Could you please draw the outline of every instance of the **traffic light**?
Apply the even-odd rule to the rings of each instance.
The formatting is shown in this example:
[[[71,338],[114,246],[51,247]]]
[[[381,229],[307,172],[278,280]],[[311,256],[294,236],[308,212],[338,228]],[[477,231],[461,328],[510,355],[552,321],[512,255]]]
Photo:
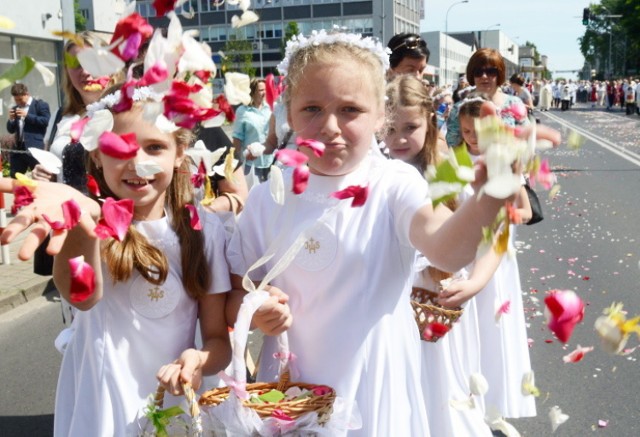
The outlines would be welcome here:
[[[590,14],[590,10],[589,8],[585,8],[584,7],[583,12],[582,24],[586,26],[587,25],[589,24]]]

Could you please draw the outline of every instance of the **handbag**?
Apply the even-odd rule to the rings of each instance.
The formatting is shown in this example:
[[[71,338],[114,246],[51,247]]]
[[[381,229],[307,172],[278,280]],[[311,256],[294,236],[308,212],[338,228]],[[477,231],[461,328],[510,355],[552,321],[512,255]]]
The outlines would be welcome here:
[[[531,225],[535,224],[543,220],[544,218],[540,201],[536,193],[530,186],[527,182],[524,186],[528,196],[531,208],[532,214],[532,218],[525,224]]]

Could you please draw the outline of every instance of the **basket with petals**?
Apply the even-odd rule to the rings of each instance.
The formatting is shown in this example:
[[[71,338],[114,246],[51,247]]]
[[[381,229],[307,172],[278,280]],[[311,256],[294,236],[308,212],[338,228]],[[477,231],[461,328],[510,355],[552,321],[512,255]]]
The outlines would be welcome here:
[[[303,382],[290,382],[290,375],[295,374],[293,364],[295,356],[289,352],[288,339],[286,332],[278,336],[278,352],[274,355],[279,361],[279,379],[275,382],[259,382],[246,384],[245,351],[249,325],[254,312],[268,296],[266,292],[258,291],[247,294],[240,309],[234,329],[233,343],[232,376],[222,372],[218,374],[228,386],[207,391],[200,397],[199,403],[209,417],[213,416],[219,424],[213,426],[223,426],[227,433],[257,433],[262,435],[262,427],[279,430],[275,432],[271,431],[268,435],[277,435],[290,431],[310,431],[325,426],[333,412],[333,405],[336,398],[335,390],[331,387]]]
[[[451,330],[454,324],[461,316],[463,312],[463,308],[449,308],[438,305],[437,300],[439,293],[437,292],[417,287],[413,287],[411,297],[411,303],[421,339],[425,341],[436,342]],[[452,274],[444,272],[429,266],[429,274],[439,288],[442,282],[451,278]]]
[[[189,437],[203,437],[203,430],[200,409],[197,400],[196,394],[190,384],[186,383],[182,385],[189,412],[188,415],[191,419],[187,420],[184,417],[186,414],[180,406],[175,406],[164,409],[164,402],[165,388],[159,384],[154,397],[150,401],[144,412],[144,417],[138,421],[140,428],[139,437],[168,437],[172,436]]]

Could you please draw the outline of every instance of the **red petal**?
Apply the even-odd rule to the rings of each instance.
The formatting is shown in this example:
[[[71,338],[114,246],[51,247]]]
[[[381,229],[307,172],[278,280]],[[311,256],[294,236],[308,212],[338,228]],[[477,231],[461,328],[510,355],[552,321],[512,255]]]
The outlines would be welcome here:
[[[78,142],[83,132],[86,125],[89,121],[89,117],[85,117],[73,123],[72,123],[70,132],[71,136],[71,142]]]
[[[90,193],[96,197],[100,197],[100,191],[99,186],[95,178],[92,176],[88,174],[87,177],[87,188],[89,192]]]
[[[68,260],[71,274],[70,293],[70,301],[75,303],[82,302],[91,296],[95,289],[95,276],[93,268],[89,264],[84,262],[84,256],[80,256]]]
[[[309,173],[309,169],[306,165],[302,165],[295,168],[293,172],[293,188],[292,190],[294,194],[299,194],[303,193],[306,189],[308,182],[310,171]]]
[[[145,72],[143,76],[138,83],[138,86],[146,86],[155,84],[164,81],[168,76],[168,72],[166,68],[160,64],[156,62],[150,69]]]
[[[188,210],[190,214],[191,219],[190,223],[191,227],[195,230],[202,230],[202,224],[201,224],[197,210],[195,206],[191,204],[184,205]]]
[[[161,17],[175,8],[176,0],[154,0],[153,6],[156,11],[156,17]]]
[[[134,133],[130,133],[119,135],[109,131],[106,131],[101,134],[99,138],[99,150],[106,155],[118,159],[131,159],[135,157],[139,148],[139,146],[136,141],[136,137]]]
[[[325,150],[325,146],[322,142],[310,139],[303,139],[297,136],[296,141],[296,145],[299,146],[306,147],[310,148],[317,157],[323,156]]]
[[[353,198],[351,206],[354,207],[359,207],[364,205],[367,199],[369,190],[368,186],[362,186],[352,185],[342,190],[332,193],[330,196],[339,199],[344,199]]]
[[[98,224],[95,229],[95,233],[102,239],[109,237],[115,238],[119,241],[122,241],[127,232],[133,218],[133,200],[129,199],[125,199],[117,201],[111,198],[107,198],[102,206],[102,213],[103,217],[99,220]]]
[[[284,165],[294,167],[298,167],[304,164],[308,161],[308,157],[302,153],[296,150],[286,149],[281,149],[276,152],[276,159]]]
[[[34,201],[34,197],[28,187],[24,186],[18,186],[13,189],[14,201],[10,212],[14,215],[17,213],[19,209],[30,204]]]
[[[75,200],[71,199],[62,204],[63,218],[62,222],[58,221],[52,222],[46,214],[42,214],[43,219],[51,226],[52,230],[56,231],[67,230],[71,229],[77,225],[79,221],[81,215],[81,211],[80,207]]]

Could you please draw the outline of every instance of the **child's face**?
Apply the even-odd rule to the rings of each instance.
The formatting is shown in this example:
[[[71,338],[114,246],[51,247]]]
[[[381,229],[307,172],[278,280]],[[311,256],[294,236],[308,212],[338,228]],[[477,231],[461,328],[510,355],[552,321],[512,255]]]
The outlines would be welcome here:
[[[416,157],[423,149],[428,128],[426,117],[421,112],[419,108],[407,107],[400,107],[396,109],[385,138],[385,143],[389,150],[390,156],[395,159],[399,159],[403,161],[410,161]]]
[[[301,151],[309,157],[309,166],[312,173],[323,175],[336,176],[348,174],[356,168],[368,152],[375,133],[382,125],[384,118],[382,102],[367,72],[362,73],[362,68],[353,61],[341,59],[339,64],[316,63],[307,65],[303,76],[292,93],[288,115],[289,124],[300,138],[313,139],[323,142],[327,148],[321,157],[317,157],[307,148],[302,146]]]
[[[480,151],[478,147],[475,126],[473,117],[467,115],[459,116],[460,129],[462,136],[468,147],[469,153],[473,155],[480,155]]]
[[[135,133],[140,148],[134,158],[127,160],[118,159],[106,155],[96,150],[92,156],[96,164],[101,167],[106,183],[113,193],[120,199],[128,198],[134,200],[134,218],[150,220],[162,218],[164,214],[165,193],[173,178],[174,169],[180,166],[184,158],[183,147],[177,145],[173,135],[162,131],[143,118],[143,112],[139,105],[135,105],[131,110],[114,115],[114,125],[113,132],[118,134]],[[137,175],[135,164],[151,161],[163,168],[160,172],[150,176],[142,177]]]

